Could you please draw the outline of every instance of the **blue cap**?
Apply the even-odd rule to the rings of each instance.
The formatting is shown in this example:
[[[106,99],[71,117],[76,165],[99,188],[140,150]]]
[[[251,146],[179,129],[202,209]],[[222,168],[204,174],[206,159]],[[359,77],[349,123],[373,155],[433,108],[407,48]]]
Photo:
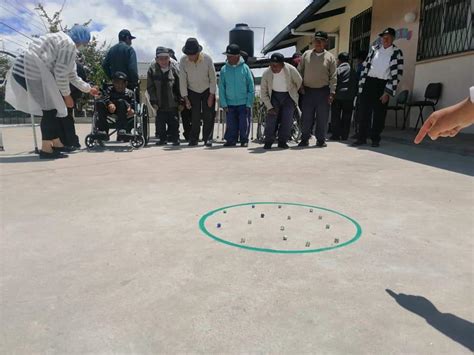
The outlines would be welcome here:
[[[74,25],[67,33],[76,44],[79,43],[87,43],[90,41],[91,37],[89,29],[85,26],[81,25]]]

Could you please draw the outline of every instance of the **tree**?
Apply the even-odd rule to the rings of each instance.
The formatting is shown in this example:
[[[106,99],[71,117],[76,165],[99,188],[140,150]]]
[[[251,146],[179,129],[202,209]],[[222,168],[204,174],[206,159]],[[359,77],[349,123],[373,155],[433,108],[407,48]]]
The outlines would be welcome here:
[[[103,70],[101,64],[110,46],[105,41],[100,44],[94,36],[85,48],[81,50],[78,59],[84,66],[88,74],[88,81],[89,81],[96,85],[100,85],[106,78],[105,72]],[[67,31],[69,27],[63,25],[61,16],[63,9],[62,7],[51,16],[46,11],[44,7],[40,2],[34,9],[38,11],[39,15],[47,21],[49,32],[53,33],[61,31]],[[93,19],[90,19],[82,24],[85,26],[89,26]]]

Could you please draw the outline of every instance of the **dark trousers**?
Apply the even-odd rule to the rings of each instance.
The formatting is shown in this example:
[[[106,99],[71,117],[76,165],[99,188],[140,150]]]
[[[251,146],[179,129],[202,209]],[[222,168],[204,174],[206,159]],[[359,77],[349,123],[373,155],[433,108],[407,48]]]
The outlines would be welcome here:
[[[328,101],[330,90],[328,86],[321,88],[311,88],[305,87],[305,93],[302,100],[302,140],[307,140],[310,138],[315,119],[316,119],[316,137],[317,141],[325,142],[328,126],[328,122],[330,106]]]
[[[191,112],[192,111],[185,108],[181,113],[181,119],[183,127],[183,135],[185,139],[185,140],[189,140],[191,133],[192,123],[191,125],[192,120],[192,116]]]
[[[384,80],[368,77],[364,85],[363,90],[360,96],[359,114],[360,124],[359,140],[365,142],[369,134],[369,127],[373,127],[370,131],[370,136],[372,141],[378,143],[381,139],[381,134],[385,126],[385,121],[388,103],[384,104],[380,101],[380,97],[384,94],[385,84],[386,86],[386,80]]]
[[[158,110],[156,117],[156,130],[160,141],[167,141],[168,139],[173,142],[179,142],[179,121],[177,113],[177,110],[172,111]]]
[[[212,134],[214,123],[214,118],[212,115],[213,109],[208,106],[207,101],[209,97],[210,93],[208,89],[201,93],[197,93],[192,91],[188,89],[188,97],[191,103],[191,121],[192,119],[191,126],[192,124],[189,140],[195,142],[199,142],[199,135],[200,131],[201,121],[203,121],[203,128],[202,137],[205,142],[212,139]]]
[[[273,143],[275,139],[275,134],[278,129],[278,141],[285,144],[289,139],[291,135],[291,129],[293,122],[295,104],[290,96],[288,92],[280,92],[272,91],[271,104],[276,110],[278,114],[267,114],[265,124],[265,129],[264,133],[265,139],[265,143]]]
[[[250,130],[248,109],[247,109],[246,105],[240,105],[238,106],[228,106],[228,110],[226,116],[227,125],[225,134],[224,139],[229,143],[235,144],[240,136],[240,143],[248,143],[249,129]]]
[[[114,100],[113,103],[116,107],[116,111],[113,113],[117,115],[117,120],[116,125],[117,131],[122,129],[127,130],[127,120],[128,122],[127,113],[129,105],[127,101],[121,99],[119,100]],[[96,106],[98,113],[99,118],[98,127],[100,131],[109,131],[109,126],[107,120],[107,116],[110,114],[104,102],[97,102]]]
[[[67,108],[68,116],[63,118],[58,118],[60,127],[60,138],[62,143],[66,146],[74,146],[79,147],[80,145],[79,141],[79,137],[77,136],[75,128],[75,124],[73,116],[73,108]]]
[[[57,110],[53,109],[54,110],[43,110],[43,116],[41,120],[40,126],[42,135],[42,140],[52,140],[60,137],[60,132],[61,130],[59,120],[64,118],[57,118]]]
[[[353,110],[353,100],[341,100],[335,99],[331,106],[331,119],[332,137],[338,139],[347,140],[349,135],[351,119]]]

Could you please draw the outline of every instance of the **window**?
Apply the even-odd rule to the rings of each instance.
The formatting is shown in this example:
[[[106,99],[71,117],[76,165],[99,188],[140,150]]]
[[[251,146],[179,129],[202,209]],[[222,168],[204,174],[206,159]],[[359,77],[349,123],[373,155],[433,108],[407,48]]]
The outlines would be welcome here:
[[[371,20],[372,18],[372,8],[370,8],[357,15],[351,19],[350,28],[350,48],[349,46],[350,55],[353,57],[357,56],[361,51],[368,52],[370,45]]]
[[[422,0],[418,49],[417,60],[429,59],[472,50],[474,50],[472,12],[472,4],[471,0]]]

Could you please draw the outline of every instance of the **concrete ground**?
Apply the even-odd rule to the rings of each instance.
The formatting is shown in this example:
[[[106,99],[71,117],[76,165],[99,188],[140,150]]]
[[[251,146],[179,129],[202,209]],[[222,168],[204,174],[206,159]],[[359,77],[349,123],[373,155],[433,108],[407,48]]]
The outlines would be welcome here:
[[[380,148],[353,148],[341,143],[329,143],[327,149],[299,149],[263,151],[256,143],[247,149],[195,148],[150,147],[130,152],[116,144],[100,152],[79,151],[59,161],[41,161],[31,153],[31,128],[2,129],[5,151],[0,154],[1,207],[0,310],[1,321],[0,354],[60,353],[110,353],[229,353],[432,354],[468,354],[474,349],[473,264],[473,191],[474,160],[472,155],[463,155],[385,140]],[[320,206],[347,214],[362,226],[361,238],[348,246],[318,253],[280,254],[252,251],[220,243],[201,233],[197,222],[209,210],[234,204],[260,201],[290,202]],[[304,235],[311,226],[308,222],[293,226],[296,234]],[[81,142],[89,126],[79,125]]]

